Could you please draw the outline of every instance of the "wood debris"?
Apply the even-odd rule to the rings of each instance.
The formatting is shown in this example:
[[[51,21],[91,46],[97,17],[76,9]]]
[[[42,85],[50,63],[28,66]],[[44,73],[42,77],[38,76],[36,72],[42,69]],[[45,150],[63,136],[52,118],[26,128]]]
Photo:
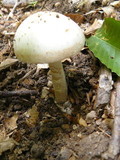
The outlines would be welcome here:
[[[18,59],[7,58],[7,59],[1,62],[0,67],[0,71],[1,71],[13,65],[18,62]]]
[[[104,107],[110,103],[110,98],[111,92],[113,85],[112,75],[110,71],[104,66],[103,66],[100,71],[99,80],[99,85],[97,91],[97,95],[95,104],[96,108],[100,108],[99,109],[104,106]]]
[[[20,90],[18,91],[0,91],[0,97],[6,97],[4,98],[15,96],[28,96],[37,95],[38,93],[38,91],[34,90]]]
[[[114,120],[114,124],[112,133],[112,137],[111,141],[109,145],[108,151],[103,154],[103,157],[106,159],[110,159],[110,158],[114,159],[116,155],[120,152],[120,79],[119,77],[116,85],[116,91],[115,106],[115,111]]]

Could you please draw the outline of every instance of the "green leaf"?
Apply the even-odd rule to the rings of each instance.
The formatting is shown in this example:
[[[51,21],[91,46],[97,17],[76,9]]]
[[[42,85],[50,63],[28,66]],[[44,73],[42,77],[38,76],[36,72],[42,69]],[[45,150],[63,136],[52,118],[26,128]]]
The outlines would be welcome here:
[[[97,31],[94,36],[91,36],[91,37],[87,39],[87,44],[89,48],[100,61],[110,69],[111,69],[111,71],[116,73],[116,74],[120,76],[120,21],[115,20],[112,18],[106,18],[101,28],[97,30]]]

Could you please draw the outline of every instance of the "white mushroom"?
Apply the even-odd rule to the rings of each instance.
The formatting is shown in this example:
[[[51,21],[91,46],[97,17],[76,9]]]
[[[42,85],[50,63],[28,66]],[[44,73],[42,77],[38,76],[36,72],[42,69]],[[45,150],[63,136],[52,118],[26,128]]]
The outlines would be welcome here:
[[[18,28],[15,35],[14,40],[14,50],[16,55],[21,61],[29,63],[48,63],[51,71],[55,95],[55,99],[57,103],[61,103],[66,102],[67,98],[67,86],[64,72],[63,67],[61,61],[62,60],[78,53],[83,47],[85,42],[85,38],[83,33],[80,27],[73,21],[69,18],[59,13],[47,11],[43,12],[38,12],[32,15],[25,19]]]

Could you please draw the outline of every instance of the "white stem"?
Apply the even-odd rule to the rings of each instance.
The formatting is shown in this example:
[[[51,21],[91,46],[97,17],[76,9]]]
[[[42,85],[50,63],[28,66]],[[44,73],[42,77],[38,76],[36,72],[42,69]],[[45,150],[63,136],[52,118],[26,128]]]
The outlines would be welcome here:
[[[63,103],[67,101],[67,85],[65,75],[62,64],[59,60],[58,62],[52,63],[49,64],[49,65],[51,72],[53,84],[55,95],[55,99],[57,103]]]

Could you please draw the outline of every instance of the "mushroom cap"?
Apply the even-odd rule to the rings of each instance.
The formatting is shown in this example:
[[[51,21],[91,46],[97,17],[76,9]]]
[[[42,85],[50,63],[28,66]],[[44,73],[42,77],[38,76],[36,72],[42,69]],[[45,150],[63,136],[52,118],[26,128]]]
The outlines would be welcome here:
[[[81,50],[84,45],[85,41],[85,38],[82,30],[74,21],[67,17],[59,13],[55,12],[46,11],[44,12],[38,12],[26,18],[20,25],[17,30],[15,34],[14,41],[14,50],[17,57],[19,59],[24,62],[31,63],[52,63],[63,60],[64,59],[76,54]]]

